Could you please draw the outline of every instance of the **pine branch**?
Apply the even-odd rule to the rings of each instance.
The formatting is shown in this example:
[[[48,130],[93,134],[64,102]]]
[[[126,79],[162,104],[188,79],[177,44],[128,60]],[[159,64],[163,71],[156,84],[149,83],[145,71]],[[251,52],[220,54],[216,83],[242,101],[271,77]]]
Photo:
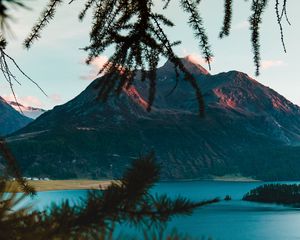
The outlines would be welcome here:
[[[97,0],[88,0],[85,5],[84,9],[80,12],[79,16],[79,20],[83,20],[83,19],[85,16],[88,10],[93,7]]]
[[[163,8],[163,9],[167,9],[171,1],[172,0],[161,0],[166,3],[165,4]]]
[[[231,23],[232,17],[232,10],[233,0],[224,0],[225,13],[223,22],[223,26],[221,31],[219,35],[220,38],[223,38],[224,36],[228,36],[230,32]]]
[[[83,205],[71,206],[68,202],[64,202],[61,206],[53,205],[48,214],[44,218],[44,223],[51,223],[50,232],[50,236],[82,236],[83,233],[90,233],[93,231],[101,231],[101,229],[107,229],[115,223],[132,222],[136,227],[145,225],[150,227],[157,226],[161,226],[173,217],[177,215],[190,215],[195,208],[207,205],[219,201],[216,199],[197,203],[189,201],[185,198],[179,197],[175,199],[171,199],[164,195],[160,196],[152,196],[149,191],[150,189],[158,179],[159,168],[154,162],[153,153],[150,154],[134,162],[130,168],[125,173],[123,178],[119,182],[114,183],[102,192],[91,192]]]
[[[31,82],[46,96],[47,96],[46,92],[41,88],[39,84],[27,75],[20,67],[17,63],[12,57],[8,55],[3,51],[3,53],[6,57],[10,59],[14,65],[24,77],[25,77]]]
[[[259,75],[260,65],[260,59],[261,61],[260,54],[260,46],[259,42],[260,30],[260,25],[262,21],[262,14],[267,5],[268,0],[253,0],[252,3],[251,9],[253,13],[252,14],[249,20],[251,33],[251,39],[254,57],[253,57],[256,70],[255,74],[258,76]]]
[[[279,11],[279,0],[276,0],[275,7],[276,14],[278,26],[279,26],[281,41],[285,54],[287,52],[286,49],[285,43],[284,40],[283,28],[281,22],[281,17]]]
[[[6,40],[2,37],[4,36],[0,35],[0,71],[1,71],[4,78],[7,82],[10,88],[10,90],[18,107],[20,112],[23,113],[17,98],[15,92],[13,84],[14,82],[20,85],[22,85],[21,84],[13,73],[11,72],[9,62],[28,80],[34,84],[46,97],[47,95],[44,90],[40,87],[38,83],[37,83],[26,74],[20,67],[14,59],[5,52],[6,44],[7,46]]]
[[[185,67],[181,61],[176,55],[173,51],[171,44],[168,40],[168,39],[162,28],[161,28],[159,23],[155,17],[156,16],[152,16],[157,28],[157,31],[155,31],[156,34],[162,43],[166,52],[164,54],[174,65],[176,76],[176,81],[178,81],[179,75],[176,69],[179,69],[184,75],[184,79],[189,82],[194,90],[195,90],[196,96],[198,103],[199,109],[199,113],[201,117],[204,117],[205,113],[205,105],[204,101],[203,96],[195,78],[194,77]],[[175,87],[178,84],[176,83]]]
[[[290,26],[291,24],[288,17],[287,12],[287,0],[283,0],[283,5],[281,14],[280,19],[281,21],[284,15],[286,20],[286,21]]]
[[[0,152],[7,164],[8,169],[16,179],[20,186],[23,192],[27,193],[25,194],[35,195],[35,191],[33,187],[30,186],[27,182],[22,176],[21,172],[17,164],[17,161],[13,155],[6,142],[4,138],[0,138]]]
[[[89,239],[93,236],[97,239],[109,239],[113,236],[115,224],[129,223],[133,223],[135,227],[147,227],[147,233],[160,231],[167,222],[173,217],[179,215],[188,215],[192,213],[194,209],[217,202],[218,198],[202,202],[193,202],[185,198],[179,197],[174,199],[169,198],[165,195],[160,196],[151,194],[150,190],[158,180],[159,174],[159,167],[154,160],[154,154],[151,153],[133,162],[131,167],[125,172],[123,177],[120,181],[113,183],[104,191],[91,191],[86,199],[80,204],[70,204],[69,201],[65,201],[60,204],[55,204],[41,212],[30,209],[26,206],[22,208],[15,208],[24,202],[26,195],[16,195],[16,189],[11,188],[9,182],[4,179],[0,180],[0,232],[5,235],[8,239],[40,240],[49,239]]]
[[[9,13],[9,9],[15,7],[27,8],[28,9],[26,5],[21,1],[23,0],[1,0],[0,3],[0,26],[1,30],[5,30],[6,26],[9,30],[9,24],[8,26],[7,20],[12,18],[11,14],[10,16]]]
[[[40,37],[41,32],[49,22],[54,17],[57,6],[63,2],[63,0],[49,0],[49,2],[47,6],[43,11],[40,18],[34,27],[33,27],[31,32],[29,36],[25,39],[24,44],[24,45],[27,49],[30,48],[33,43],[33,41],[39,39]]]
[[[184,11],[190,14],[188,24],[192,27],[195,32],[195,37],[200,40],[199,44],[200,48],[202,51],[205,59],[208,64],[210,71],[211,69],[210,62],[213,56],[213,55],[210,48],[207,35],[206,36],[205,30],[203,26],[203,21],[197,9],[197,3],[192,0],[181,0],[180,2],[182,7]]]

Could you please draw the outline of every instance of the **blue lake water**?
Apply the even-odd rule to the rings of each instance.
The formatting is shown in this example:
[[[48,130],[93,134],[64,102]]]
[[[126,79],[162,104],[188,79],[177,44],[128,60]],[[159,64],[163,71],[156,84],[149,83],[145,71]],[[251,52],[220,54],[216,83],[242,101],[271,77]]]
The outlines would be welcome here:
[[[172,197],[181,195],[195,201],[206,200],[216,197],[224,198],[227,194],[232,196],[232,201],[225,202],[225,201],[197,209],[192,216],[178,217],[172,220],[169,225],[169,229],[176,227],[180,232],[188,234],[195,237],[210,237],[216,240],[293,240],[300,239],[300,209],[295,209],[278,205],[266,204],[252,203],[241,201],[241,199],[245,193],[263,183],[259,182],[224,182],[202,181],[188,181],[184,182],[163,182],[158,184],[152,191],[161,194],[165,193]],[[80,199],[86,197],[87,191],[79,190],[61,191],[41,192],[32,200],[27,200],[36,206],[41,209],[49,205],[53,202],[59,203],[63,200],[67,199],[75,203],[80,201]]]

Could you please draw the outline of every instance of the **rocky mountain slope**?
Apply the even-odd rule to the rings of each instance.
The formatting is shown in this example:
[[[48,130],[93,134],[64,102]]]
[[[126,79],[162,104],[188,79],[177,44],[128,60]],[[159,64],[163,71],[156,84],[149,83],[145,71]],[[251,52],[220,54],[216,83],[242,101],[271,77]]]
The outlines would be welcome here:
[[[26,117],[18,112],[13,108],[1,97],[0,98],[0,136],[5,136],[3,135],[9,134],[23,127],[33,120],[31,119]]]
[[[185,57],[184,64],[194,75],[202,88],[206,103],[206,117],[201,119],[197,112],[198,107],[194,91],[187,82],[181,79],[176,88],[170,95],[171,90],[176,83],[172,64],[168,62],[158,70],[158,79],[156,99],[152,113],[146,113],[145,107],[147,96],[147,87],[142,83],[137,84],[118,98],[112,98],[105,104],[96,100],[97,94],[95,86],[101,78],[97,79],[78,96],[66,104],[56,107],[10,137],[8,141],[18,158],[22,167],[27,174],[37,176],[49,176],[53,178],[62,178],[87,177],[91,178],[118,177],[132,159],[150,150],[155,150],[157,159],[162,164],[162,178],[201,178],[213,175],[240,174],[261,179],[300,179],[300,108],[284,98],[273,90],[257,82],[246,74],[235,71],[211,75],[201,66]]]

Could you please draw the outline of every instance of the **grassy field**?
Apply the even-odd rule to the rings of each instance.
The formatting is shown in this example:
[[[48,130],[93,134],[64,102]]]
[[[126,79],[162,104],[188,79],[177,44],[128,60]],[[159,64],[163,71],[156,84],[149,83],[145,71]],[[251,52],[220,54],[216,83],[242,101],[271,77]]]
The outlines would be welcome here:
[[[112,183],[112,181],[106,180],[81,180],[75,179],[77,180],[52,180],[46,181],[42,180],[32,181],[28,181],[29,184],[34,187],[36,191],[44,191],[63,190],[86,190],[101,189],[105,189],[108,185]],[[17,190],[17,182],[12,182],[14,187],[16,184],[16,188],[12,188]]]

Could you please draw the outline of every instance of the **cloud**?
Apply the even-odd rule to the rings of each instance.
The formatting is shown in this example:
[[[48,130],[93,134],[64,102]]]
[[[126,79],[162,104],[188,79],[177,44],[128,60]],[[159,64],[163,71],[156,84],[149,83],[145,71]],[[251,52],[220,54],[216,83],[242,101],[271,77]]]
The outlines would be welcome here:
[[[195,64],[200,64],[198,65],[204,66],[208,64],[206,60],[198,54],[194,53],[190,54],[188,54],[187,57],[187,59],[191,62]],[[213,62],[214,59],[212,58],[211,57],[210,62]]]
[[[42,108],[43,106],[43,104],[37,97],[33,96],[16,96],[18,102],[23,105],[25,106],[29,106],[33,107]],[[15,101],[13,94],[7,94],[9,95],[4,95],[2,96],[5,100],[9,102],[10,101]]]
[[[49,99],[55,104],[59,104],[63,102],[63,99],[61,95],[59,94],[51,94],[50,96],[49,94]]]
[[[80,79],[85,80],[89,80],[87,81],[94,80],[98,75],[99,71],[104,65],[108,61],[108,57],[104,56],[100,56],[95,58],[94,58],[88,66],[90,67],[90,69],[86,75],[84,75],[80,76]],[[84,63],[83,60],[82,63]]]
[[[249,26],[249,21],[245,21],[247,20],[243,21],[233,25],[232,29],[235,30],[239,30],[248,29],[250,25]]]
[[[286,62],[285,64],[282,60],[265,60],[261,62],[261,65],[262,69],[268,69],[274,67],[279,67],[286,66]]]

